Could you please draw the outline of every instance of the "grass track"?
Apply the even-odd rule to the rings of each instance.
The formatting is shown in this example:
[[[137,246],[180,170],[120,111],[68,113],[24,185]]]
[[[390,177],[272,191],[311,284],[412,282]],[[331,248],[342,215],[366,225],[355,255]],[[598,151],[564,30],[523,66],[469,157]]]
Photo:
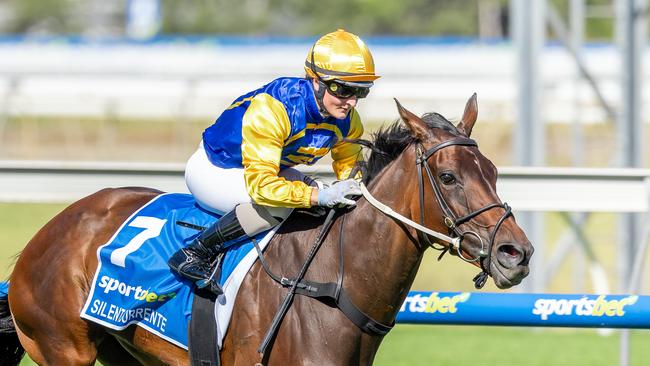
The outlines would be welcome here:
[[[543,330],[520,328],[460,326],[432,326],[398,325],[385,339],[375,361],[375,365],[382,366],[546,366],[610,366],[617,365],[619,361],[619,337],[617,332],[609,336],[600,336],[593,330],[563,329],[547,329]],[[650,354],[650,348],[646,347],[650,339],[650,331],[633,331],[631,365],[638,366],[647,365]],[[35,365],[30,359],[24,359],[21,365]]]
[[[595,330],[581,329],[545,329],[463,326],[429,326],[403,325],[395,328],[386,339],[380,349],[375,365],[408,366],[424,365],[451,366],[516,366],[520,365],[527,366],[567,365],[574,366],[610,366],[619,364],[619,331],[607,336],[599,336]],[[631,365],[647,365],[650,349],[646,346],[650,340],[650,331],[632,331],[632,350]]]

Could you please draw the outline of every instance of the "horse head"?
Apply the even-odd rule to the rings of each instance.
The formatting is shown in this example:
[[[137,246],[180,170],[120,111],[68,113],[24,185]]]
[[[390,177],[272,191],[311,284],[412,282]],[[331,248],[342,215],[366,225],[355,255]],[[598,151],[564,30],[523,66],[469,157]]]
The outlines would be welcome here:
[[[401,176],[393,183],[392,189],[409,192],[400,206],[402,211],[426,228],[432,229],[427,234],[420,229],[417,235],[417,241],[422,251],[430,246],[453,254],[481,269],[474,281],[477,288],[482,287],[490,274],[498,288],[504,289],[519,284],[529,273],[529,261],[533,253],[533,247],[523,231],[516,223],[510,207],[499,199],[496,189],[497,170],[493,163],[479,151],[477,143],[470,138],[478,113],[476,93],[468,101],[461,121],[455,126],[438,113],[428,113],[421,118],[406,109],[396,100],[397,106],[401,119],[408,128],[393,126],[391,136],[397,135],[396,131],[402,129],[403,151],[395,160],[400,170],[390,169]],[[371,171],[373,166],[387,165],[379,154],[372,153],[368,163]],[[381,143],[382,138],[375,137],[375,143]],[[432,238],[431,231],[441,234]]]

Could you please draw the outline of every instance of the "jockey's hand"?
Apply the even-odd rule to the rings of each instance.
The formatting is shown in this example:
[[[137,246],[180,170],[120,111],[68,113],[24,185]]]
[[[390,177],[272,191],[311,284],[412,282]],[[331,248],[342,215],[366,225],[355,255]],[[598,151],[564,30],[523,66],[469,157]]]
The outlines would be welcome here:
[[[362,192],[357,181],[353,179],[350,179],[338,182],[329,187],[318,190],[317,202],[319,206],[333,207],[337,205],[348,206],[355,206],[357,202],[347,197],[351,196],[358,196],[362,195]]]

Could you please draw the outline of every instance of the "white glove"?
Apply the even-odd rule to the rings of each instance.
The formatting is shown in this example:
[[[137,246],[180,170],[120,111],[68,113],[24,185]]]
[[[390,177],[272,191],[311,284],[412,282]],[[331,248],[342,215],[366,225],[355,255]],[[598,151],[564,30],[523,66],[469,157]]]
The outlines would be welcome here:
[[[320,206],[333,207],[337,205],[350,206],[355,206],[357,202],[346,197],[351,196],[358,196],[362,195],[362,192],[357,181],[353,179],[350,179],[338,182],[329,187],[318,190],[318,205]]]

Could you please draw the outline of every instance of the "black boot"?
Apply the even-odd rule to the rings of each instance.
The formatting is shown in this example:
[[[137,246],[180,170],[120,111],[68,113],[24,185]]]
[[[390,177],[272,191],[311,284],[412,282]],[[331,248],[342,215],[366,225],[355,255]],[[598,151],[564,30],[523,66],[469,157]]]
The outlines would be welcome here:
[[[212,272],[211,263],[211,259],[226,249],[230,244],[235,243],[240,239],[247,236],[236,217],[234,209],[223,216],[218,222],[204,230],[195,240],[186,247],[179,250],[168,260],[168,264],[172,271],[178,275],[192,280],[200,288],[207,288],[218,296],[223,292],[218,284],[216,279],[211,278]]]

